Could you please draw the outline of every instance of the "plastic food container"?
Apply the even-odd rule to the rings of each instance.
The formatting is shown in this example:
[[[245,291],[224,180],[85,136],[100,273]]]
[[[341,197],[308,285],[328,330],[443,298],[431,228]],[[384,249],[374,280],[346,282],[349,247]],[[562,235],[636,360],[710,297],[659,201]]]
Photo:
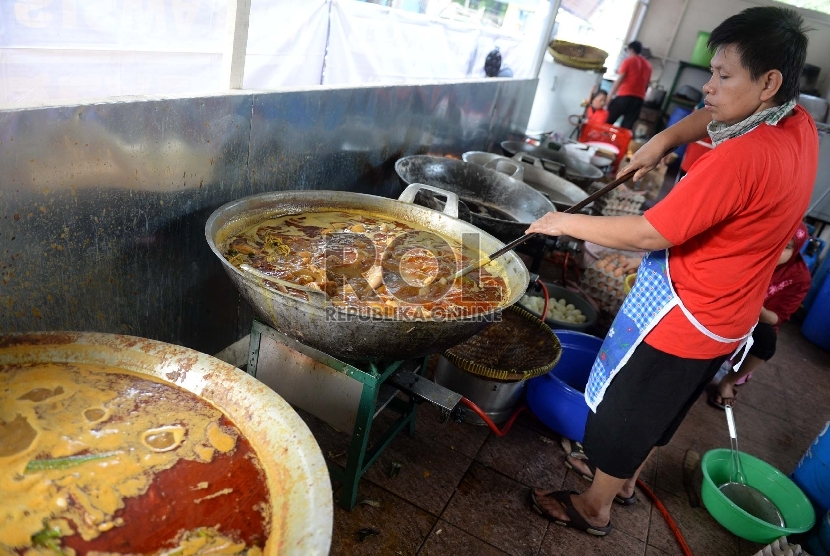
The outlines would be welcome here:
[[[704,504],[711,515],[723,526],[734,534],[750,541],[763,544],[767,544],[782,536],[803,533],[811,529],[815,523],[815,513],[809,500],[797,485],[777,469],[769,464],[748,454],[740,452],[741,465],[747,484],[759,490],[774,503],[784,518],[785,527],[779,527],[751,515],[733,503],[719,490],[718,486],[728,482],[731,470],[731,455],[729,449],[715,449],[706,453],[701,462],[703,477],[701,493]]]
[[[547,317],[544,322],[553,329],[558,329],[582,331],[587,330],[596,323],[598,316],[596,310],[587,300],[577,293],[562,287],[545,282],[551,301],[564,298],[568,304],[573,304],[576,309],[579,309],[586,318],[585,323],[570,323],[552,319]],[[518,303],[522,307],[534,315],[540,318],[540,312],[532,309],[523,304],[521,298]],[[528,291],[526,295],[537,297],[543,297],[542,291]]]

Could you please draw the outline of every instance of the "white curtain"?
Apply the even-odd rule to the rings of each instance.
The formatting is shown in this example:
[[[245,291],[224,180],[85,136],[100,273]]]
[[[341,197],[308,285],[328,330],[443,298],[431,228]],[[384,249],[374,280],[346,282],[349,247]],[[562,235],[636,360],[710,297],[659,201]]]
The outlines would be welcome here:
[[[128,95],[185,94],[218,90],[227,0],[0,0],[0,104],[8,106],[18,104],[35,105],[73,100]]]
[[[332,0],[332,9],[328,51],[323,83],[332,85],[368,83],[397,83],[456,80],[466,77],[474,58],[479,31],[473,26],[434,19],[428,16],[350,0]]]
[[[220,76],[228,0],[0,0],[0,107],[79,102],[116,96],[183,95],[213,93],[224,89]],[[320,85],[356,85],[374,83],[410,83],[452,81],[484,77],[484,59],[495,46],[500,46],[504,67],[509,67],[517,78],[528,77],[544,17],[535,17],[523,38],[478,25],[351,0],[252,0],[243,86],[248,89],[279,89]]]
[[[320,84],[323,71],[329,20],[330,0],[253,0],[251,4],[250,22],[243,82],[243,87],[251,89],[276,89],[291,86],[311,86]]]

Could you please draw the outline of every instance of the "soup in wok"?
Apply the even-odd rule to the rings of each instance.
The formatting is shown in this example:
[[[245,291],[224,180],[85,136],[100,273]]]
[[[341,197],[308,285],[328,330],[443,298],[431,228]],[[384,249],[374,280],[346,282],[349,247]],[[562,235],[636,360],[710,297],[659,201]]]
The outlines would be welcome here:
[[[384,317],[398,317],[406,315],[459,317],[472,315],[499,307],[510,295],[504,268],[497,263],[490,264],[479,273],[450,281],[455,271],[486,255],[474,245],[463,244],[415,224],[360,211],[326,210],[284,216],[263,220],[226,239],[219,248],[228,261],[236,267],[264,278],[266,286],[305,299],[316,292],[322,292],[334,307],[362,309]]]
[[[271,531],[271,502],[266,477],[255,450],[233,422],[211,404],[184,389],[126,370],[95,363],[0,363],[0,463],[4,471],[0,475],[0,553],[5,554],[235,554],[261,554],[270,536],[279,536],[279,531]]]

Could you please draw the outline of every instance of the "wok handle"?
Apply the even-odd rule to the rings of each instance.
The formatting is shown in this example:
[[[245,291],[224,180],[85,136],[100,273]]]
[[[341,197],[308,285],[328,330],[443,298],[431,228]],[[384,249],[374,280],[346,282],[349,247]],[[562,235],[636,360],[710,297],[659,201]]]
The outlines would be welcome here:
[[[247,264],[243,264],[239,267],[244,271],[265,281],[280,285],[286,288],[289,288],[307,293],[309,301],[313,304],[320,306],[325,305],[328,298],[326,293],[320,290],[310,288],[274,277],[259,271]]]
[[[514,155],[513,159],[519,162],[528,164],[540,169],[562,176],[565,170],[565,164],[545,158],[540,158],[525,152],[520,152]]]
[[[447,198],[443,213],[454,218],[458,218],[459,199],[457,194],[440,188],[425,184],[413,183],[407,187],[397,200],[408,203],[413,203],[418,191],[424,189],[429,190]]]
[[[493,159],[485,164],[484,165],[485,168],[494,170],[507,175],[518,180],[523,180],[523,173],[524,169],[522,165],[512,160],[505,157],[499,157]],[[508,169],[505,172],[504,166]]]

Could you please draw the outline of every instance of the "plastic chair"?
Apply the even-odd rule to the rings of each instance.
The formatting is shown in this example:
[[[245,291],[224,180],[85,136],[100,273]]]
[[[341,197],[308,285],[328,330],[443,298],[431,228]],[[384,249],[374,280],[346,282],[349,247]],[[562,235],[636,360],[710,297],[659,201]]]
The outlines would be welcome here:
[[[622,159],[627,155],[627,151],[629,144],[632,140],[633,134],[631,130],[606,124],[587,122],[583,125],[578,142],[602,142],[612,144],[619,148],[619,152],[609,171],[613,172],[617,170]]]

